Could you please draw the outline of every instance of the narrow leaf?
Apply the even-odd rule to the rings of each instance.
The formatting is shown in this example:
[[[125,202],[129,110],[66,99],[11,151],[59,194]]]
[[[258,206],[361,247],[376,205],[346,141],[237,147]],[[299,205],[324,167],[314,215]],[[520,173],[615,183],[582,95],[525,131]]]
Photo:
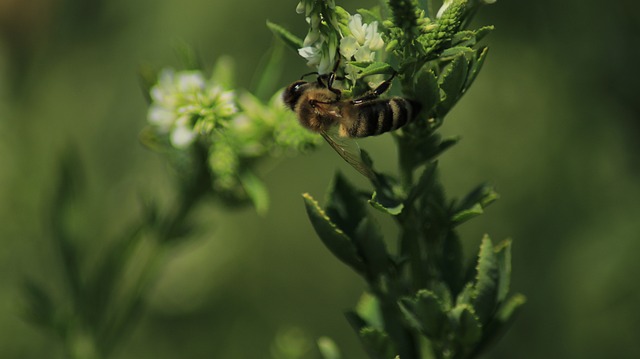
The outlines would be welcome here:
[[[293,50],[297,52],[301,48],[303,47],[303,41],[299,38],[291,33],[287,30],[281,26],[271,22],[267,20],[267,27],[279,38],[289,47]]]
[[[465,91],[471,86],[482,68],[486,59],[488,52],[488,46],[483,48],[479,49],[476,55],[472,61],[470,67],[468,76],[466,82],[464,86]]]
[[[478,316],[482,323],[487,323],[495,311],[499,277],[498,265],[493,245],[489,237],[485,235],[481,244],[477,267],[477,274],[475,286],[475,297],[473,305]]]
[[[374,75],[381,74],[386,74],[390,75],[395,73],[395,70],[388,64],[384,62],[374,62],[370,63],[359,72],[358,78]]]
[[[499,275],[499,284],[498,288],[497,299],[498,303],[502,303],[506,298],[508,294],[510,288],[511,268],[511,240],[506,240],[498,245],[496,248],[496,256],[498,265]]]
[[[383,197],[379,197],[375,190],[372,195],[372,198],[368,201],[371,206],[376,209],[384,213],[389,214],[394,216],[399,215],[402,211],[404,207],[403,203],[400,201]]]

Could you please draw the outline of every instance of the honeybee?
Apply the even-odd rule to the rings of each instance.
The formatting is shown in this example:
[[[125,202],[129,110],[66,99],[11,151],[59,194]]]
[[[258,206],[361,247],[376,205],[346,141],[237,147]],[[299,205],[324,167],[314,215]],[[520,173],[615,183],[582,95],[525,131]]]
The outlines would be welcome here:
[[[320,133],[336,152],[360,172],[371,179],[374,172],[334,140],[327,132],[335,126],[338,126],[338,136],[349,138],[357,138],[373,136],[398,129],[413,120],[420,111],[420,103],[400,97],[378,98],[389,89],[395,74],[375,88],[361,96],[353,99],[341,99],[342,91],[332,86],[336,76],[335,72],[318,76],[317,81],[311,82],[300,80],[289,85],[283,93],[283,101],[291,110],[295,112],[301,125],[309,130]]]

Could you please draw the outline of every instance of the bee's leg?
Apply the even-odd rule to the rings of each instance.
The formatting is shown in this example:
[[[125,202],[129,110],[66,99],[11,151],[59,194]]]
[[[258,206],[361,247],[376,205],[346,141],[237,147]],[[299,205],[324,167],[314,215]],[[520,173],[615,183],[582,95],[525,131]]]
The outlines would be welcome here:
[[[336,74],[339,67],[341,54],[340,56],[339,48],[336,52],[336,55],[337,59],[335,64],[331,72],[331,73],[328,74],[327,87],[330,91],[337,95],[337,100],[339,100],[341,96],[341,92],[340,90],[333,87],[333,83],[335,79],[341,80],[345,78],[343,77],[337,77]]]
[[[376,99],[382,94],[384,93],[390,88],[392,80],[394,79],[397,74],[398,73],[394,71],[393,75],[388,79],[383,82],[374,89],[370,91],[362,96],[356,99],[352,100],[352,104],[358,104]]]

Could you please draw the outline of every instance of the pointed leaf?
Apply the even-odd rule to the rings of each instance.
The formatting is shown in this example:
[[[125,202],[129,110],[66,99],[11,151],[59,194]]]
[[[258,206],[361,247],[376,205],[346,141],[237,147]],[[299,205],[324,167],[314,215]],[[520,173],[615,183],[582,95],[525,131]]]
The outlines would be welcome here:
[[[471,47],[475,45],[476,41],[476,32],[471,30],[463,30],[458,32],[453,36],[451,44],[453,47],[458,46]]]
[[[441,59],[448,59],[453,58],[457,56],[465,56],[469,57],[474,56],[475,52],[472,48],[462,45],[461,46],[457,46],[449,48],[443,51],[441,55],[440,54]]]
[[[303,47],[303,40],[294,35],[280,25],[267,21],[267,27],[290,48],[297,52],[301,48]]]
[[[494,30],[494,26],[492,25],[488,25],[490,26],[485,26],[478,29],[474,31],[475,33],[476,41],[478,42],[483,39],[483,38]]]
[[[474,217],[475,217],[483,213],[483,209],[499,198],[499,196],[492,187],[485,185],[480,185],[468,194],[455,208],[452,218],[454,225],[458,225],[463,223]]]
[[[465,91],[472,85],[478,74],[482,68],[486,59],[488,52],[488,47],[485,47],[478,50],[477,54],[472,61],[470,65],[469,74],[467,77],[466,82],[464,86]]]
[[[365,202],[363,197],[359,194],[357,189],[349,183],[341,173],[337,172],[334,177],[326,207],[326,213],[337,226],[349,237],[354,238],[355,232],[358,225],[367,215]]]
[[[439,80],[440,89],[444,92],[445,96],[440,102],[436,109],[436,111],[439,117],[444,117],[456,103],[463,93],[463,87],[467,79],[467,75],[469,64],[464,54],[460,54],[452,60],[450,64],[445,69]]]
[[[394,216],[399,215],[402,211],[404,207],[403,202],[392,199],[381,197],[380,198],[374,190],[372,198],[368,201],[371,206],[376,209],[384,213],[389,214]]]
[[[478,316],[482,323],[487,323],[496,309],[499,274],[498,265],[493,245],[489,237],[485,235],[481,244],[477,267],[477,274],[475,288],[475,297],[473,305]]]
[[[358,74],[358,78],[362,78],[368,76],[380,74],[384,74],[391,75],[395,73],[395,70],[388,64],[384,62],[373,62],[367,64]],[[361,63],[359,64],[363,65],[366,63]]]
[[[308,194],[303,194],[306,208],[308,216],[316,232],[327,248],[341,261],[351,267],[359,273],[365,273],[364,263],[357,253],[356,248],[351,240],[342,230],[337,227],[319,206],[317,202]]]
[[[499,275],[499,282],[497,295],[497,299],[498,303],[502,303],[506,298],[508,294],[510,286],[511,270],[511,240],[505,240],[496,247],[496,257],[498,265]]]

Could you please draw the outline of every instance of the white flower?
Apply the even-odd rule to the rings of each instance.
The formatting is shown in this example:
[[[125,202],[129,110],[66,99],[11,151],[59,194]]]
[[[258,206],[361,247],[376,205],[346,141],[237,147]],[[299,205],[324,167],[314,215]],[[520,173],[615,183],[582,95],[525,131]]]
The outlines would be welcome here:
[[[298,50],[298,53],[307,60],[307,65],[311,67],[315,67],[318,69],[318,73],[322,74],[329,73],[332,69],[335,56],[335,50],[331,53],[333,51],[327,51],[322,42],[318,42],[313,46],[307,46],[302,48]]]
[[[225,91],[221,86],[206,80],[200,71],[184,71],[176,72],[171,69],[165,69],[160,73],[158,83],[149,91],[153,102],[148,110],[147,120],[158,134],[167,136],[172,145],[179,149],[184,149],[193,143],[199,135],[209,135],[214,128],[221,125],[237,112],[237,108],[235,104],[235,94],[231,91]]]
[[[190,118],[187,116],[182,116],[177,120],[173,129],[170,136],[170,140],[173,146],[179,149],[184,149],[193,143],[196,137],[196,132],[193,128],[189,123]]]
[[[350,17],[348,27],[351,33],[347,36],[343,37],[340,42],[340,54],[349,60],[355,59],[357,61],[375,61],[376,52],[383,48],[384,42],[378,30],[378,24],[376,20],[370,24],[363,24],[361,15],[357,14]]]

